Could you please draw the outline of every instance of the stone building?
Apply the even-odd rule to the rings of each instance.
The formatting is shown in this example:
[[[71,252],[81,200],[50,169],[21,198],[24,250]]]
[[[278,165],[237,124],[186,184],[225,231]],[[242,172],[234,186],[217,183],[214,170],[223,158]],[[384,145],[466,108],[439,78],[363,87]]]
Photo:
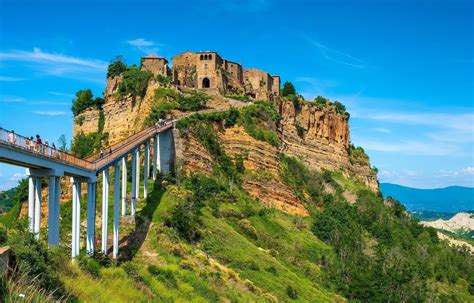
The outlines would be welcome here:
[[[201,89],[213,89],[217,90],[223,94],[245,94],[254,98],[261,99],[265,99],[270,98],[274,95],[279,95],[280,84],[280,80],[279,76],[272,76],[266,72],[255,69],[244,69],[241,64],[222,58],[218,53],[210,51],[200,52],[196,52],[186,51],[172,58],[172,81],[176,85]]]
[[[154,55],[148,55],[150,56],[142,57],[141,60],[141,69],[144,70],[149,71],[155,75],[155,76],[159,74],[163,75],[164,76],[169,76],[170,74],[170,69],[168,66],[168,60],[162,57],[161,57]]]

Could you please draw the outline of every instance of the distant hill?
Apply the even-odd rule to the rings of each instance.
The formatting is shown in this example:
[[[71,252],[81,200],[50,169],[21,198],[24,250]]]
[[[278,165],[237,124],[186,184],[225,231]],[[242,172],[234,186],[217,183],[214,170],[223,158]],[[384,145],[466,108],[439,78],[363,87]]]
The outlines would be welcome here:
[[[399,201],[406,206],[407,209],[412,212],[417,211],[430,211],[448,213],[455,213],[474,209],[474,188],[456,186],[452,186],[444,188],[430,189],[420,189],[402,186],[401,185],[386,183],[381,183],[380,186],[382,193],[384,197],[391,196]]]

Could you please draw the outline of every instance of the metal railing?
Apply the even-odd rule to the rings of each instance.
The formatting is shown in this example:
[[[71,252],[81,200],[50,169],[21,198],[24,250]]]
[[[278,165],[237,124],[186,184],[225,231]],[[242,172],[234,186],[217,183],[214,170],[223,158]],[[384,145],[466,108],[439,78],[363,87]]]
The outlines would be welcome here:
[[[82,159],[60,150],[53,145],[38,142],[35,138],[29,138],[4,129],[0,127],[0,143],[18,149],[28,152],[37,156],[53,159],[55,161],[62,162],[93,171],[100,169],[115,161],[122,156],[135,148],[153,136],[173,126],[173,122],[169,122],[162,125],[154,125],[135,134],[107,148],[105,152],[86,159]]]
[[[94,170],[95,166],[93,165],[95,164],[88,161],[74,156],[64,151],[59,150],[53,145],[38,142],[40,141],[33,137],[28,138],[2,128],[0,128],[0,144],[7,145],[36,155],[40,157],[50,158],[56,160],[54,161],[63,162],[76,166],[90,170]]]

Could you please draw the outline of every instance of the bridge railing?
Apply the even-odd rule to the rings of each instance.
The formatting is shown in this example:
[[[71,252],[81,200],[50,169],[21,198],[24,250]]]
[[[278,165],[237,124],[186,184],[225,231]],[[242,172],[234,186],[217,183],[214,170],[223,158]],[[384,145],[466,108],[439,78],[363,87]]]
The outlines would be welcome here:
[[[12,131],[0,128],[0,143],[24,150],[25,151],[44,157],[50,158],[90,170],[96,169],[94,163],[88,161],[74,156],[64,151],[59,150],[55,146],[43,143],[37,143],[36,139],[32,137],[28,138],[17,134]]]
[[[106,153],[97,159],[95,161],[96,169],[100,169],[105,166],[109,164],[119,158],[123,155],[131,151],[137,144],[142,143],[151,137],[155,135],[164,130],[168,129],[172,127],[172,123],[169,122],[161,126],[155,125],[139,132],[116,144],[106,149]]]

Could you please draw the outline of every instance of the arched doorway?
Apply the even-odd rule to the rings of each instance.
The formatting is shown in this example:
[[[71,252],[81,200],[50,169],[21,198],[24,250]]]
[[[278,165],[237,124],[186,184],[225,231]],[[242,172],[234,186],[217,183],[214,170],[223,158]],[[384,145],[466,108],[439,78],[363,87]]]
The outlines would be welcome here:
[[[210,82],[209,78],[205,77],[204,79],[203,77],[202,84],[202,88],[210,88]]]

